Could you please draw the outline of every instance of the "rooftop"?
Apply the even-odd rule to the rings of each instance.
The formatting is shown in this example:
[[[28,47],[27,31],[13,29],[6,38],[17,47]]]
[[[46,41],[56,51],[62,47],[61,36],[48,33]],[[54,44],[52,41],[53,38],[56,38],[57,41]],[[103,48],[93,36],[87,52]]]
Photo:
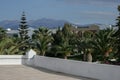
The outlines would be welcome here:
[[[0,80],[92,80],[94,79],[89,79],[87,78],[74,76],[66,74],[55,72],[41,68],[30,67],[22,65],[16,65],[12,66],[14,65],[9,66],[11,65],[7,66],[3,65],[4,66],[0,66]]]

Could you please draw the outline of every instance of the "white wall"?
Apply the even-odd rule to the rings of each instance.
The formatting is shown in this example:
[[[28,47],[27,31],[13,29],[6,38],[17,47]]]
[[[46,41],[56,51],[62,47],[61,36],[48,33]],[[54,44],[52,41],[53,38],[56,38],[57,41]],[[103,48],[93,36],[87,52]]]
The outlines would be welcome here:
[[[24,56],[22,55],[0,55],[0,65],[19,65],[23,64],[24,60],[23,62]]]
[[[39,56],[35,55],[35,52],[34,54],[30,53],[33,51],[30,51],[26,56],[20,55],[0,55],[0,65],[19,65],[24,64],[34,66],[41,67],[51,70],[55,71],[60,72],[66,73],[79,76],[89,77],[102,80],[120,80],[120,66],[108,65],[102,64],[98,64],[85,62],[70,60],[66,60],[62,59],[54,58]]]
[[[99,64],[84,62],[78,61],[68,60],[53,58],[46,57],[40,56],[34,56],[33,62],[32,65],[39,67],[47,68],[48,69],[59,72],[68,73],[73,75],[82,76],[89,77],[102,80],[120,80],[120,66],[108,65],[103,64]]]
[[[23,65],[21,64],[26,65],[32,65],[33,61],[32,63],[34,55],[36,55],[36,52],[34,50],[30,49],[27,53],[26,51],[26,55],[0,55],[0,65]]]

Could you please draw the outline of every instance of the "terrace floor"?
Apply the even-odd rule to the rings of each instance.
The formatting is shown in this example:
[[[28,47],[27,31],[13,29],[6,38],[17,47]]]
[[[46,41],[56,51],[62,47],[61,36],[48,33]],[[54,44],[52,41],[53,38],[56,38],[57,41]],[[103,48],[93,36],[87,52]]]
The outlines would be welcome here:
[[[75,76],[61,73],[55,72],[41,68],[30,67],[22,65],[17,65],[15,66],[0,66],[0,80],[96,80],[94,79],[90,79],[88,78]]]

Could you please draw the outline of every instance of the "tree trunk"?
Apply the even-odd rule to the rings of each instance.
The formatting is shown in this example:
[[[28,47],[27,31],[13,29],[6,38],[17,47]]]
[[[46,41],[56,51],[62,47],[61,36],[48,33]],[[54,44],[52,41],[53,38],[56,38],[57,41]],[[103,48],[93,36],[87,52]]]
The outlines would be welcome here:
[[[67,56],[64,56],[64,59],[67,59]]]
[[[92,62],[92,56],[90,52],[87,54],[87,60],[88,62]]]
[[[42,51],[42,56],[45,56],[45,51]]]
[[[109,57],[109,52],[108,51],[105,53],[105,57]]]
[[[109,64],[108,59],[109,55],[109,51],[107,51],[104,56],[104,63]]]
[[[84,51],[83,57],[83,61],[86,61],[86,57],[87,57],[86,53]]]
[[[110,49],[107,51],[106,50],[105,57],[109,57],[110,52],[112,52],[112,48],[108,48]]]

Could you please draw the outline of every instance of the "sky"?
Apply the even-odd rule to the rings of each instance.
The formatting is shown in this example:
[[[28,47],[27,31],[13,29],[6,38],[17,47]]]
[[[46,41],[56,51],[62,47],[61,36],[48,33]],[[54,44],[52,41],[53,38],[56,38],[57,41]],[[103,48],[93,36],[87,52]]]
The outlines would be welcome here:
[[[114,24],[116,23],[116,19],[118,15],[119,14],[117,10],[117,6],[120,5],[120,0],[0,0],[0,21],[7,20],[20,20],[23,10],[26,14],[27,20],[35,20],[43,18],[47,18],[59,20],[66,20],[72,23],[79,24],[83,25],[84,24],[101,23],[99,24]]]

